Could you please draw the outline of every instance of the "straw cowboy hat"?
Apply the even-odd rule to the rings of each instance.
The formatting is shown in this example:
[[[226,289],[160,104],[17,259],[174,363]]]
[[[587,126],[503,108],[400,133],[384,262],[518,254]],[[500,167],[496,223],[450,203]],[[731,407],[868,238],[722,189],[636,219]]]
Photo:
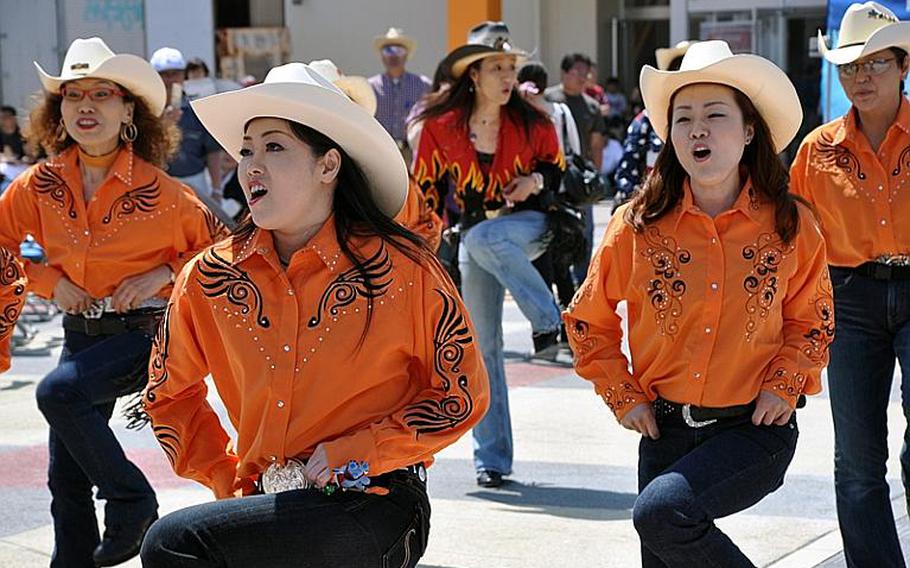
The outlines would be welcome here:
[[[47,92],[57,94],[62,84],[68,81],[87,78],[102,79],[116,83],[129,91],[133,95],[143,99],[155,116],[160,116],[166,105],[166,88],[158,73],[143,58],[129,54],[115,54],[99,36],[86,39],[75,39],[67,50],[60,75],[53,76],[43,70],[38,63],[34,62],[42,85]]]
[[[511,43],[509,30],[505,23],[501,22],[486,21],[472,28],[468,34],[467,44],[457,47],[445,57],[445,61],[449,62],[453,78],[458,79],[471,64],[477,61],[488,57],[500,55],[515,55],[523,58],[528,56],[527,52],[515,48]]]
[[[207,130],[235,160],[239,161],[245,125],[252,119],[268,117],[284,119],[308,126],[334,140],[363,170],[377,204],[386,215],[393,218],[404,205],[409,183],[407,168],[395,142],[382,126],[363,108],[355,103],[337,87],[310,66],[302,63],[289,63],[271,69],[262,83],[234,91],[214,95],[190,102],[192,107]]]
[[[690,47],[684,57],[679,71],[662,71],[648,65],[643,68],[640,77],[640,88],[651,123],[659,137],[666,142],[668,129],[668,111],[673,94],[683,87],[698,83],[712,83],[725,85],[739,90],[749,98],[768,125],[777,152],[782,151],[790,142],[798,131],[803,117],[801,105],[796,90],[785,73],[773,63],[757,55],[747,54],[734,55],[726,42],[719,40],[697,42]]]
[[[403,30],[399,28],[390,27],[385,34],[374,38],[374,48],[377,52],[382,50],[382,48],[388,45],[400,45],[406,48],[409,55],[413,55],[416,49],[416,43],[414,39],[404,34]]]
[[[350,76],[342,74],[334,63],[328,59],[310,61],[308,65],[344,92],[351,100],[367,110],[371,115],[375,115],[377,108],[377,101],[375,93],[367,79],[361,76]]]
[[[830,48],[820,30],[818,32],[818,50],[827,61],[837,65],[850,63],[868,55],[892,47],[898,47],[910,53],[910,22],[901,22],[892,11],[878,3],[870,1],[862,4],[857,3],[849,5],[842,19],[835,48]]]
[[[662,48],[655,50],[655,56],[657,64],[657,68],[664,71],[668,70],[672,62],[678,57],[684,56],[690,46],[698,42],[686,40],[677,43],[674,47]]]

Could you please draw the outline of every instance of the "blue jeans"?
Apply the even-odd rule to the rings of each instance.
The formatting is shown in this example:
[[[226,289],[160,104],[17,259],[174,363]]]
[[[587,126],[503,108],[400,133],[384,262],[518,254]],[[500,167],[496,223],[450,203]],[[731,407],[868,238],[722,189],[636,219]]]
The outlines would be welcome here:
[[[835,482],[838,516],[848,567],[901,567],[905,566],[894,522],[886,476],[888,419],[887,412],[896,359],[900,362],[904,378],[901,385],[902,405],[905,418],[910,418],[910,332],[910,281],[875,280],[848,269],[832,267],[830,271],[834,289],[836,333],[830,349],[828,372],[829,391],[835,431]],[[900,457],[905,488],[910,467],[910,430],[904,429],[904,444]]]
[[[734,568],[755,566],[713,522],[750,507],[782,485],[785,473],[794,455],[798,434],[795,415],[785,426],[756,426],[751,423],[751,413],[741,417],[721,420],[714,424],[696,429],[688,427],[680,421],[668,424],[658,420],[661,437],[657,441],[642,437],[639,450],[639,495],[633,507],[633,521],[642,543],[642,566],[646,568],[673,567]]]
[[[151,341],[148,333],[137,331],[111,336],[90,336],[66,330],[62,354],[58,366],[43,379],[36,389],[38,407],[50,425],[48,483],[52,498],[51,507],[55,533],[55,545],[51,566],[65,568],[94,567],[92,553],[100,541],[92,494],[93,485],[98,488],[98,498],[106,500],[105,513],[106,526],[148,517],[158,508],[154,491],[140,470],[128,459],[108,424],[117,398],[140,390],[146,383]]]
[[[560,314],[552,293],[531,261],[544,253],[545,247],[541,240],[547,228],[546,214],[535,211],[522,211],[484,221],[470,228],[463,237],[459,253],[463,299],[474,324],[490,383],[490,407],[482,421],[473,429],[475,470],[494,470],[506,475],[512,472],[513,449],[507,387],[504,366],[502,325],[504,290],[508,289],[523,313],[530,321],[534,332],[557,331],[560,326]]]
[[[414,568],[424,552],[429,534],[430,507],[424,484],[412,473],[393,472],[391,482],[381,486],[389,488],[387,496],[351,491],[336,491],[331,497],[314,490],[299,490],[221,500],[176,511],[157,521],[148,532],[143,543],[141,555],[143,568],[283,568],[361,567],[366,568]]]

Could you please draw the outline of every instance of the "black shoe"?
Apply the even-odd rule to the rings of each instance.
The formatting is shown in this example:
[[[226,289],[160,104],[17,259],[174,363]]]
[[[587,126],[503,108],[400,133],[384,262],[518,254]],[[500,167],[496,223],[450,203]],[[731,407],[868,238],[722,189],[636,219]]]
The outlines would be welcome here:
[[[105,530],[103,539],[93,552],[93,559],[96,566],[101,567],[115,566],[123,563],[139,554],[145,534],[154,521],[158,519],[157,513],[153,512],[151,516],[144,519],[137,524],[125,525],[112,525]]]
[[[560,332],[558,330],[550,332],[533,333],[532,338],[534,345],[534,353],[531,358],[551,361],[555,361],[560,349],[559,338]]]
[[[476,481],[479,487],[496,488],[501,486],[503,482],[502,474],[500,472],[489,470],[482,470],[477,473]]]

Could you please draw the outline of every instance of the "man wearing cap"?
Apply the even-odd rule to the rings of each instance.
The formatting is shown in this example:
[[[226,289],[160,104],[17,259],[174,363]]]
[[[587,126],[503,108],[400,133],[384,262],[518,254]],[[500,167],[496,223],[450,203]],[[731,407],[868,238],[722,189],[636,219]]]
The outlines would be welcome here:
[[[406,119],[412,107],[431,88],[432,82],[425,76],[407,72],[405,68],[408,57],[415,51],[416,42],[397,28],[390,28],[384,35],[375,37],[374,48],[380,53],[385,72],[368,78],[376,95],[377,103],[376,118],[395,140],[406,159],[406,163],[410,163],[411,151],[408,147],[406,131]]]
[[[212,211],[220,217],[223,222],[230,223],[230,219],[222,212],[219,204],[221,200],[221,150],[218,144],[208,133],[196,117],[182,88],[185,77],[186,62],[183,55],[178,49],[163,47],[154,52],[150,61],[154,69],[158,72],[165,84],[171,105],[166,112],[175,119],[182,134],[181,143],[177,154],[169,164],[167,171],[169,175],[190,186]],[[210,177],[211,186],[206,179],[206,169]]]
[[[843,116],[815,129],[803,140],[791,170],[791,191],[809,200],[815,206],[826,241],[834,299],[836,331],[827,373],[835,436],[835,484],[838,516],[848,567],[904,567],[905,563],[894,521],[886,475],[888,455],[888,412],[896,358],[906,374],[910,365],[910,225],[906,221],[910,215],[910,103],[902,93],[910,65],[910,22],[900,22],[889,9],[875,2],[850,4],[842,20],[836,46],[830,46],[819,32],[819,51],[827,61],[836,65],[838,77],[852,108]],[[910,430],[905,429],[900,460],[905,489],[910,485]],[[901,385],[904,416],[910,416],[910,380]]]

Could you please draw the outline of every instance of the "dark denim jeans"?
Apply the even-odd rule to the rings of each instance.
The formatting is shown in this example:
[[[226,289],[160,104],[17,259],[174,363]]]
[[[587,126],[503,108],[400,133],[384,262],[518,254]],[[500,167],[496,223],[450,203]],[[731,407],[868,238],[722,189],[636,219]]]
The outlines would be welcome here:
[[[93,485],[98,488],[98,499],[106,499],[105,522],[108,527],[148,516],[157,509],[154,491],[140,470],[128,459],[108,424],[117,398],[138,391],[145,386],[152,339],[147,333],[137,331],[111,336],[90,336],[66,330],[62,354],[58,366],[43,379],[36,389],[38,407],[50,425],[48,483],[52,498],[51,507],[55,533],[55,545],[51,566],[63,568],[94,567],[92,553],[100,541],[92,494]]]
[[[141,555],[143,568],[336,568],[414,568],[425,550],[429,532],[430,507],[424,484],[413,473],[395,472],[389,476],[387,496],[348,491],[327,496],[318,491],[300,490],[230,499],[207,503],[180,510],[163,517],[151,527],[143,543]]]
[[[888,419],[887,414],[896,358],[900,363],[904,379],[901,386],[902,405],[905,418],[910,417],[910,326],[910,281],[887,281],[871,279],[852,270],[832,267],[830,271],[834,289],[836,333],[830,349],[828,379],[835,434],[835,481],[838,516],[848,566],[885,568],[905,566],[894,522],[886,476]],[[910,467],[910,430],[904,429],[904,445],[900,457],[905,488]]]
[[[639,453],[639,494],[633,509],[633,522],[642,542],[642,566],[646,568],[669,567],[731,568],[755,566],[713,522],[750,507],[782,485],[785,473],[794,455],[798,434],[795,416],[785,426],[756,426],[751,423],[751,415],[721,421],[699,429],[690,428],[677,419],[658,420],[661,439],[642,438]]]

